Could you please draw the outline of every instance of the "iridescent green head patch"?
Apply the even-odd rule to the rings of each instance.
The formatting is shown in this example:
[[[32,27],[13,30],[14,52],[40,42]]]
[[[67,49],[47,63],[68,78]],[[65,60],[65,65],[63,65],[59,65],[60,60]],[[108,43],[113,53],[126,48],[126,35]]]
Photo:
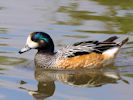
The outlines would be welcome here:
[[[44,40],[45,42],[49,42],[48,38],[44,36],[41,32],[39,32],[33,36],[33,40],[37,41],[40,40]]]

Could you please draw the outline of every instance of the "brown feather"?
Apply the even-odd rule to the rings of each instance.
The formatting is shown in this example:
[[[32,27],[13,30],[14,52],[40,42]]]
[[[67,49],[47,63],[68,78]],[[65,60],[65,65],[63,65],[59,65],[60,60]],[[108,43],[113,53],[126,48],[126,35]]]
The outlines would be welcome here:
[[[103,65],[103,61],[105,60],[103,55],[98,53],[92,53],[84,55],[80,56],[77,56],[69,58],[66,58],[59,61],[57,65],[59,67],[57,68],[66,69],[73,69],[88,68],[94,68],[99,67]]]

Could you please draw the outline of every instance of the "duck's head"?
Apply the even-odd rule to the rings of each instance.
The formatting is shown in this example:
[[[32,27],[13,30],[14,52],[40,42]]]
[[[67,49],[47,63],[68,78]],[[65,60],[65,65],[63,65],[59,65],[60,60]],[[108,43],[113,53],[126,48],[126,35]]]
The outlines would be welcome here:
[[[54,52],[54,45],[53,41],[50,36],[46,33],[42,32],[34,32],[30,34],[27,39],[26,44],[24,47],[25,48],[23,48],[18,52],[21,54],[25,52],[30,50],[31,49],[38,49],[38,51],[50,52]]]

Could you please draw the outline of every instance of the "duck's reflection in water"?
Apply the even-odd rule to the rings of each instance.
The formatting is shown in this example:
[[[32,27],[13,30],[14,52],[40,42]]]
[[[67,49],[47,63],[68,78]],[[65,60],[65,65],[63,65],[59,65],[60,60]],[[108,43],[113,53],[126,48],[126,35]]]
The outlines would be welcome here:
[[[55,90],[55,81],[58,81],[65,84],[78,87],[99,87],[106,84],[115,84],[119,81],[117,80],[123,80],[121,81],[127,82],[126,80],[122,79],[118,71],[109,69],[103,70],[78,70],[74,71],[70,70],[69,71],[61,70],[47,70],[40,67],[36,66],[35,75],[35,77],[38,82],[38,87],[37,85],[38,90],[34,91],[28,90],[29,94],[31,94],[37,100],[42,100],[53,95]]]
[[[51,82],[38,82],[38,87],[37,85],[38,90],[34,91],[28,91],[30,95],[31,95],[37,100],[44,100],[44,99],[53,95],[55,90],[55,86],[54,81],[49,81]]]

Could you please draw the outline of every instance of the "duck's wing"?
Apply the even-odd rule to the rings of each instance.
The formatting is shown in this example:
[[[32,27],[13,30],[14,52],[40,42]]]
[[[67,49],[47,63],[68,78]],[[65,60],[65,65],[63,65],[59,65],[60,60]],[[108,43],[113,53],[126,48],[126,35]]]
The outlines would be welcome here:
[[[67,58],[76,56],[88,54],[93,52],[97,53],[101,53],[101,54],[105,51],[112,48],[117,47],[118,47],[122,44],[114,42],[112,42],[118,38],[115,36],[112,37],[108,38],[108,39],[101,42],[99,41],[86,41],[74,43],[74,44],[61,49],[60,51],[59,49],[59,54],[60,52],[61,56],[66,58],[67,56]]]
[[[73,44],[74,46],[83,45],[87,45],[90,44],[88,45],[93,44],[98,44],[100,42],[98,41],[85,41],[81,42],[77,42]],[[111,37],[110,37],[102,42],[101,41],[101,43],[105,42],[103,43],[111,43],[115,40],[119,38],[117,36],[113,36]]]
[[[94,47],[93,49],[94,45],[95,44],[91,44],[89,45],[76,45],[78,46],[73,45],[67,46],[58,51],[58,52],[60,55],[61,56],[66,58],[67,57],[72,57],[80,55],[88,54],[94,51]],[[98,54],[99,53],[101,52],[97,50]]]

